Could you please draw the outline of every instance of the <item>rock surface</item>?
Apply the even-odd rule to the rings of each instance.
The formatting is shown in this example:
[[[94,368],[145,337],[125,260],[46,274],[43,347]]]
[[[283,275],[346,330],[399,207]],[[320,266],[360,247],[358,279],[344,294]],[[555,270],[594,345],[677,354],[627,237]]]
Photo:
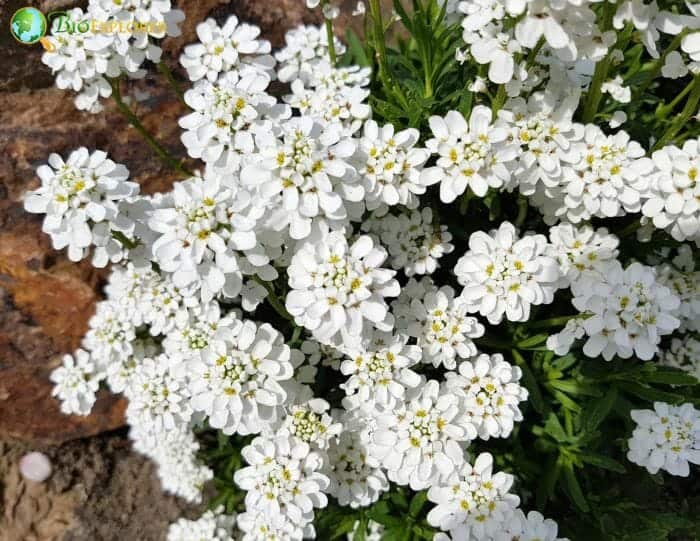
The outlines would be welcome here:
[[[52,474],[45,482],[39,483],[24,479],[19,472],[19,460],[26,452],[38,449],[20,443],[0,442],[0,541],[121,541],[130,539],[137,541],[164,541],[169,523],[184,515],[196,518],[202,510],[188,505],[174,497],[163,494],[152,464],[144,458],[130,451],[129,444],[122,434],[112,433],[85,440],[74,441],[60,446],[39,448],[52,462]]]

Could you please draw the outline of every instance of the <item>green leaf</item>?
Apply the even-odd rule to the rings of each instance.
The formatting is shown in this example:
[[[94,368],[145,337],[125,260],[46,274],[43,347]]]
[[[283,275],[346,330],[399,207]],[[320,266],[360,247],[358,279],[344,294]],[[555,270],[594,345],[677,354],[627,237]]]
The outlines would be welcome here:
[[[654,383],[674,385],[698,385],[698,380],[694,376],[682,370],[670,367],[654,367],[655,370],[644,374],[642,379],[649,383]]]
[[[550,413],[545,423],[544,428],[545,432],[549,435],[556,441],[561,442],[559,443],[568,441],[568,437],[558,417],[554,413]]]
[[[594,431],[605,419],[609,414],[614,406],[618,395],[616,387],[611,387],[605,395],[601,398],[590,402],[583,412],[582,415],[586,431]]]
[[[625,473],[626,471],[625,466],[609,457],[597,454],[587,453],[577,453],[576,456],[583,462],[605,469],[619,473]]]
[[[412,498],[409,509],[409,516],[414,518],[418,517],[419,513],[423,508],[427,500],[427,490],[419,492]]]
[[[539,334],[528,338],[518,343],[517,346],[520,348],[526,348],[536,346],[546,341],[549,336],[548,334]]]
[[[346,31],[345,35],[347,46],[347,52],[343,61],[347,60],[348,65],[355,64],[364,67],[371,66],[372,64],[362,43],[355,32],[350,27]]]
[[[684,401],[685,397],[679,394],[661,391],[652,387],[633,382],[621,382],[618,384],[619,388],[644,400],[651,402],[661,401],[676,404]]]
[[[565,463],[564,468],[564,478],[568,493],[575,505],[581,510],[585,512],[589,512],[589,506],[583,493],[575,473],[573,465],[570,463]]]

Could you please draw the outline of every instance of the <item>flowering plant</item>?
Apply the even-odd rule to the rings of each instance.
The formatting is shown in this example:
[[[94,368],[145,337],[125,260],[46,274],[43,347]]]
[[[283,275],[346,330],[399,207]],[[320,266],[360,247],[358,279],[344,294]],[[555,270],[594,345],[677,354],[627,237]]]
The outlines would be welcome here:
[[[56,49],[43,55],[59,86],[80,92],[75,105],[98,113],[101,99],[111,97],[160,158],[182,176],[169,192],[145,196],[123,166],[99,150],[80,148],[63,158],[54,154],[37,172],[42,185],[24,198],[26,211],[44,214],[43,230],[74,262],[90,256],[95,267],[111,266],[111,275],[81,347],[51,375],[65,414],[88,414],[101,386],[125,395],[133,447],[156,462],[164,490],[200,502],[206,484],[214,485],[211,509],[196,521],[181,520],[171,526],[168,540],[426,539],[459,541],[589,539],[688,539],[700,532],[692,486],[683,481],[700,461],[700,335],[700,126],[700,6],[691,2],[626,0],[395,0],[389,20],[378,0],[358,4],[354,15],[364,17],[364,37],[347,32],[345,46],[334,34],[339,8],[330,0],[306,0],[310,9],[321,8],[326,27],[305,26],[288,31],[284,48],[274,51],[256,27],[232,18],[198,24],[198,42],[186,47],[180,61],[192,87],[182,94],[178,77],[160,62],[159,35],[53,37]],[[125,78],[141,76],[154,61],[190,110],[179,122],[189,160],[175,158],[147,132],[122,96]],[[115,20],[166,21],[167,35],[177,35],[182,16],[167,0],[89,1],[90,15]]]

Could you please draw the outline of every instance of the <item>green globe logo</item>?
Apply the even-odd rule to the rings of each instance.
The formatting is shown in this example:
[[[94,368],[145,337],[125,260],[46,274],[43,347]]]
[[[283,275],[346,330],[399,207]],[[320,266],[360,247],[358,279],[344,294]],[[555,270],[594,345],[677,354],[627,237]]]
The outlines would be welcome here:
[[[47,28],[47,22],[43,13],[34,7],[24,7],[16,11],[12,17],[10,23],[11,32],[15,39],[21,43],[29,45],[36,43],[46,34]]]

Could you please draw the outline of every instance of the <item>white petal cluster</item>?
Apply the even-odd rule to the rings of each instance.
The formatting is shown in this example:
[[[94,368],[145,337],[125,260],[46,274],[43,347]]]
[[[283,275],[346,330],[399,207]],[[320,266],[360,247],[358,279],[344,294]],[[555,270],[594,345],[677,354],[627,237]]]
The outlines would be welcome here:
[[[628,460],[646,468],[652,475],[662,469],[673,475],[687,477],[690,471],[690,464],[700,464],[700,414],[689,402],[678,407],[661,402],[654,402],[654,410],[632,410],[630,414],[637,426],[628,442],[629,448],[627,455]]]
[[[349,161],[356,151],[356,141],[343,135],[338,125],[325,126],[310,117],[295,117],[283,124],[279,137],[267,131],[259,134],[255,141],[260,151],[251,164],[241,171],[241,181],[256,191],[258,201],[264,201],[269,208],[269,224],[275,231],[287,231],[294,240],[304,239],[312,233],[312,229],[333,224],[343,224],[348,217],[348,203],[362,201],[363,193],[356,171]]]
[[[61,402],[61,411],[66,414],[88,415],[94,404],[100,381],[103,377],[100,373],[95,371],[95,365],[88,352],[79,349],[72,355],[68,354],[63,357],[61,365],[52,372],[50,378],[54,385],[52,395],[58,398]]]
[[[649,177],[653,170],[653,162],[644,156],[645,152],[639,143],[632,141],[626,132],[620,131],[613,135],[606,135],[597,125],[589,124],[585,126],[582,140],[571,152],[576,152],[575,159],[564,168],[561,178],[557,185],[542,185],[530,200],[541,210],[548,224],[561,220],[576,223],[589,220],[593,217],[606,218],[621,216],[627,213],[639,212],[642,208],[643,198],[649,188]]]
[[[462,446],[472,438],[459,424],[459,400],[457,396],[449,392],[435,380],[430,380],[406,398],[406,402],[377,416],[375,429],[370,447],[370,453],[380,461],[390,480],[401,485],[408,485],[414,490],[422,490],[446,479],[458,469],[464,461],[464,452]]]
[[[387,257],[386,250],[376,246],[369,236],[360,236],[350,247],[343,232],[334,231],[328,234],[321,243],[304,243],[294,256],[288,270],[290,290],[286,300],[286,308],[298,324],[310,330],[317,341],[328,344],[340,341],[348,343],[356,342],[362,335],[366,321],[381,330],[388,331],[393,327],[393,321],[384,297],[396,297],[399,292],[399,284],[394,278],[395,272],[380,267]]]
[[[600,277],[609,263],[616,259],[619,253],[618,247],[619,239],[614,235],[610,234],[606,228],[593,229],[591,226],[585,225],[577,227],[571,224],[562,224],[549,228],[550,254],[557,259],[562,273],[562,280],[561,287],[567,287],[578,280],[584,274]]]
[[[419,210],[412,210],[395,214],[387,214],[381,217],[371,217],[363,224],[363,228],[378,236],[391,255],[390,264],[396,270],[402,270],[409,277],[416,275],[431,274],[438,268],[440,258],[454,250],[454,246],[451,242],[452,236],[449,232],[447,226],[435,224],[433,212],[429,206]]]
[[[351,410],[373,404],[380,407],[391,408],[402,402],[407,389],[417,387],[422,381],[420,376],[410,368],[419,362],[421,353],[419,347],[406,345],[408,336],[391,336],[383,339],[380,345],[373,344],[366,348],[350,348],[346,349],[347,357],[340,365],[340,372],[349,378],[341,386],[348,396],[344,400],[345,409]]]
[[[113,95],[110,80],[124,74],[131,78],[142,78],[146,72],[142,67],[145,61],[160,62],[162,51],[154,40],[181,35],[178,24],[184,20],[184,12],[173,8],[170,0],[127,0],[116,2],[109,0],[90,0],[85,12],[80,7],[66,11],[66,20],[54,16],[50,35],[46,37],[52,47],[44,52],[41,61],[52,69],[58,89],[70,89],[79,93],[74,102],[78,109],[96,112],[103,110],[99,98]],[[118,32],[106,28],[119,28]]]
[[[284,107],[275,107],[277,101],[265,92],[270,81],[269,76],[250,70],[241,75],[237,72],[228,72],[213,83],[206,79],[197,82],[194,87],[186,92],[184,99],[194,111],[180,119],[179,124],[184,130],[181,138],[190,155],[227,172],[236,171],[240,169],[243,156],[254,153],[255,147],[255,135],[262,130],[272,130],[269,117],[280,117],[289,116],[289,111]]]
[[[512,475],[501,472],[493,473],[493,457],[488,453],[481,453],[475,460],[473,465],[467,462],[445,480],[430,487],[428,491],[428,499],[437,505],[428,514],[428,523],[450,533],[452,540],[477,540],[492,539],[496,533],[501,532],[505,523],[513,514],[519,503],[519,498],[509,492],[514,480]]]
[[[363,121],[369,118],[372,111],[366,102],[370,91],[365,88],[369,83],[370,68],[360,68],[356,66],[336,68],[325,59],[316,63],[310,77],[306,79],[297,78],[291,85],[292,94],[285,96],[285,100],[293,109],[302,115],[310,117],[325,126],[332,125],[339,127],[344,135],[352,135],[362,127]]]
[[[558,525],[553,519],[546,519],[543,515],[536,511],[531,511],[526,514],[520,509],[517,509],[512,517],[505,526],[504,531],[495,535],[494,539],[498,541],[511,541],[515,539],[522,541],[568,541],[567,539],[558,537]]]
[[[274,67],[275,60],[270,54],[271,46],[268,41],[258,39],[261,31],[257,26],[245,23],[239,23],[237,16],[233,15],[227,19],[223,26],[219,27],[214,19],[209,19],[197,25],[196,31],[199,42],[186,46],[179,61],[186,70],[191,81],[198,81],[205,78],[212,82],[216,82],[220,74],[248,70],[256,71],[262,73],[271,72]]]
[[[507,438],[513,430],[515,421],[521,421],[523,417],[519,407],[520,402],[527,400],[528,394],[527,390],[519,384],[522,373],[521,369],[506,362],[501,354],[488,355],[481,354],[471,361],[465,361],[460,364],[457,372],[447,372],[446,377],[446,388],[460,399],[462,416],[458,423],[472,434],[475,428],[479,438],[486,440],[492,437]]]
[[[138,194],[139,188],[137,184],[127,180],[130,172],[125,167],[107,158],[107,154],[102,151],[89,152],[87,148],[81,147],[71,153],[65,162],[58,154],[50,154],[48,165],[42,165],[36,170],[41,182],[41,187],[25,195],[24,206],[28,212],[45,214],[42,230],[51,236],[54,249],[68,248],[68,257],[74,262],[83,259],[92,245],[96,247],[94,263],[103,266],[107,263],[107,257],[100,257],[100,250],[104,250],[112,231],[128,233],[133,226],[125,216],[121,215],[119,203]]]
[[[422,174],[424,184],[440,183],[440,199],[445,203],[451,203],[469,188],[477,197],[484,197],[489,188],[501,188],[510,181],[511,173],[507,165],[515,159],[519,147],[511,142],[508,128],[505,122],[499,119],[492,123],[492,112],[487,106],[475,106],[468,121],[458,111],[449,111],[445,117],[432,116],[429,123],[433,138],[426,141],[426,148],[438,157],[436,165],[425,169]]]
[[[306,85],[314,78],[317,65],[326,61],[328,57],[328,36],[325,28],[309,25],[291,29],[285,35],[285,46],[274,54],[278,64],[277,74],[280,81],[289,82],[299,79]],[[338,55],[342,55],[345,51],[345,46],[334,37],[335,50]]]
[[[242,450],[242,456],[249,465],[235,472],[234,480],[243,489],[247,491],[245,501],[247,512],[238,516],[238,526],[248,535],[247,539],[259,539],[252,529],[263,525],[276,531],[286,531],[289,539],[300,540],[313,531],[314,509],[327,506],[326,490],[329,484],[329,478],[320,472],[323,464],[322,456],[310,449],[309,444],[290,435],[279,435],[267,437],[259,436]]]
[[[477,354],[477,350],[472,339],[482,336],[485,330],[484,326],[475,318],[467,315],[467,305],[461,297],[456,297],[453,289],[449,285],[439,288],[426,280],[424,286],[427,290],[420,294],[409,293],[409,304],[406,308],[405,316],[401,318],[399,326],[410,336],[414,337],[422,350],[422,362],[437,367],[441,365],[450,370],[456,368],[456,358],[467,359]]]
[[[616,260],[607,266],[601,276],[582,275],[578,281],[572,283],[571,289],[573,296],[572,303],[582,316],[569,321],[564,329],[557,335],[550,336],[546,345],[559,354],[565,354],[576,339],[586,337],[582,352],[589,357],[601,356],[608,361],[617,355],[622,358],[636,357],[643,360],[650,360],[657,354],[661,337],[669,334],[679,327],[680,321],[674,315],[680,304],[679,298],[667,287],[660,283],[653,268],[634,263],[625,268]]]
[[[190,520],[182,518],[169,526],[167,537],[167,541],[234,541],[234,529],[236,522],[236,516],[223,514],[223,508],[221,507],[214,511],[208,510],[201,517],[195,520]]]
[[[674,239],[681,241],[690,240],[700,244],[700,139],[687,140],[682,148],[671,145],[654,152],[652,158],[655,168],[650,178],[648,195],[641,210],[644,215],[652,220],[655,227],[668,231]]]
[[[283,336],[268,324],[257,325],[251,321],[235,321],[232,329],[225,329],[206,349],[201,357],[193,359],[188,365],[192,408],[207,415],[210,426],[221,430],[225,434],[238,433],[244,435],[259,433],[265,424],[269,424],[281,416],[281,408],[287,398],[287,393],[281,385],[283,381],[291,379],[293,371],[290,348],[284,342]]]
[[[679,338],[672,338],[668,349],[659,353],[659,360],[662,364],[673,367],[682,369],[700,380],[700,341],[689,334]]]
[[[519,238],[515,227],[508,222],[503,222],[500,227],[489,234],[482,232],[473,233],[469,239],[469,250],[458,262],[454,270],[460,284],[465,287],[460,296],[466,304],[469,312],[478,312],[487,318],[491,324],[499,324],[504,316],[511,321],[525,321],[529,319],[531,305],[551,304],[561,272],[555,259],[548,255],[549,247],[546,238],[542,235],[529,235]]]

